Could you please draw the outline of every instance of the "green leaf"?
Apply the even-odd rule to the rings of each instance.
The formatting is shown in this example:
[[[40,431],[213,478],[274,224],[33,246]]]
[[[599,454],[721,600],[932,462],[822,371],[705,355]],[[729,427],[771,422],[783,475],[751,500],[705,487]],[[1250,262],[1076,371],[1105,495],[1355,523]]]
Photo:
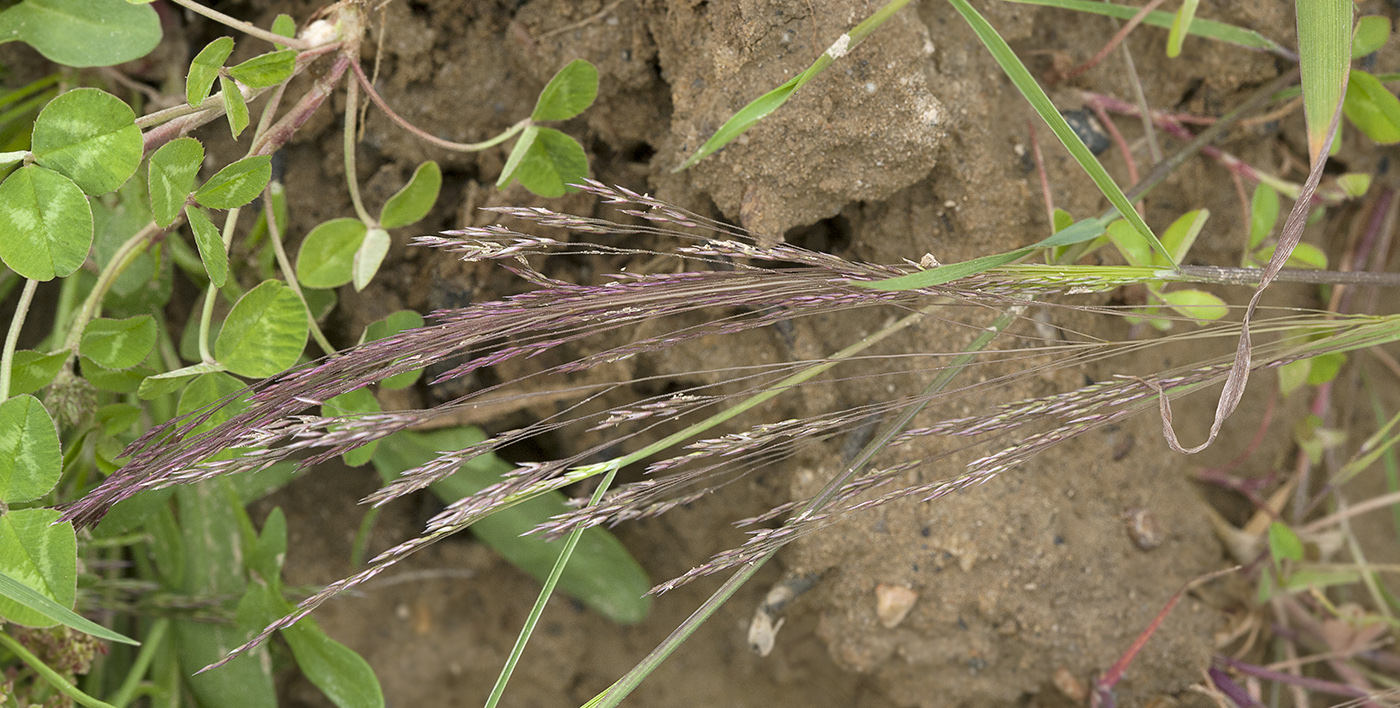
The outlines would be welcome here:
[[[651,585],[646,574],[613,535],[600,528],[591,528],[584,532],[559,582],[560,588],[610,619],[625,624],[639,622],[649,612],[650,600],[645,594]],[[553,492],[530,499],[487,516],[470,527],[473,533],[511,562],[540,580],[548,575],[563,546],[564,541],[548,541],[535,534],[522,535],[549,518],[569,510],[563,493]],[[424,433],[401,431],[383,439],[373,459],[376,468],[387,483],[405,471],[434,459],[440,451],[461,450],[486,438],[480,429],[462,427]],[[448,504],[476,493],[516,467],[489,452],[466,461],[457,473],[430,486],[432,491]]]
[[[187,205],[185,209],[187,220],[191,228],[201,260],[212,284],[217,288],[222,288],[227,281],[228,269],[228,259],[220,232],[203,210],[193,205]]]
[[[1310,164],[1316,164],[1325,157],[1323,149],[1337,106],[1342,101],[1350,60],[1353,0],[1297,0],[1295,4],[1298,34],[1298,43]]]
[[[189,106],[198,107],[208,96],[213,85],[218,78],[223,65],[234,49],[234,40],[226,36],[216,39],[204,47],[193,59],[186,79],[186,98]]]
[[[1352,56],[1356,58],[1362,57],[1377,51],[1383,47],[1388,40],[1392,29],[1390,19],[1384,16],[1364,16],[1359,19],[1353,33],[1352,40]]]
[[[67,350],[51,354],[46,354],[30,350],[20,350],[15,352],[13,360],[10,393],[13,396],[32,393],[41,389],[53,381],[68,358]]]
[[[72,609],[76,597],[76,536],[71,522],[56,523],[61,514],[54,509],[33,508],[12,511],[0,517],[0,572],[26,586],[62,607]],[[49,627],[59,622],[55,618],[4,596],[0,601],[0,617],[20,625],[34,627]]]
[[[234,377],[222,372],[200,374],[183,392],[177,404],[177,415],[185,416],[217,403],[223,404],[194,427],[190,434],[195,435],[206,432],[223,423],[246,408],[248,399],[236,397],[247,388]]]
[[[378,340],[411,329],[422,327],[425,323],[421,314],[410,310],[402,310],[392,313],[383,319],[369,324],[363,332],[360,343]],[[422,372],[421,368],[385,378],[379,384],[382,389],[396,390],[406,388],[416,382]]]
[[[1276,568],[1278,568],[1283,560],[1301,561],[1304,557],[1305,550],[1302,542],[1295,532],[1284,523],[1276,521],[1271,523],[1268,529],[1268,539],[1270,551]]]
[[[111,436],[117,436],[129,431],[140,421],[142,413],[141,407],[133,404],[125,403],[113,403],[99,407],[96,416],[98,424],[104,435]]]
[[[366,235],[367,227],[356,218],[338,218],[319,224],[304,239],[297,255],[296,273],[299,283],[309,288],[335,288],[352,281],[355,257]]]
[[[70,275],[85,261],[93,238],[93,218],[87,199],[79,187],[61,174],[35,164],[15,170],[0,186],[0,242],[0,260],[17,273],[27,278],[45,281]]]
[[[271,465],[263,469],[237,473],[226,477],[242,504],[247,505],[277,491],[292,481],[299,472],[297,464],[289,461],[283,461]]]
[[[1311,375],[1312,359],[1304,359],[1297,361],[1289,362],[1277,368],[1280,393],[1286,397],[1303,385]]]
[[[1175,58],[1181,54],[1182,45],[1192,23],[1199,0],[1182,0],[1181,5],[1173,20],[1169,34],[1166,53],[1169,58]]]
[[[1072,215],[1067,211],[1061,208],[1057,207],[1053,210],[1052,233],[1061,231],[1072,225],[1075,221]]]
[[[541,128],[531,126],[524,129],[514,145],[509,155],[496,184],[497,189],[505,187],[513,178],[520,165],[538,137]]]
[[[830,63],[829,55],[823,54],[821,58],[805,71],[747,104],[732,116],[694,153],[687,158],[675,171],[679,172],[685,170],[727,145],[780,107],[801,87]]]
[[[271,174],[271,155],[256,155],[239,160],[223,168],[194,193],[194,200],[207,208],[228,209],[245,205],[259,196],[270,180]]]
[[[284,13],[277,15],[271,27],[272,32],[281,36],[291,38],[296,36],[296,24],[292,17]],[[276,45],[280,47],[285,48],[285,45]]]
[[[37,499],[52,490],[59,480],[62,466],[61,448],[55,424],[40,401],[31,395],[23,394],[9,398],[0,404],[0,502],[10,504]]]
[[[363,290],[373,278],[387,253],[391,242],[388,232],[381,228],[368,229],[360,247],[356,252],[353,261],[352,281],[357,292]]]
[[[296,52],[292,50],[281,50],[257,56],[228,69],[228,73],[232,78],[254,90],[274,86],[287,80],[292,76],[296,62]]]
[[[1247,251],[1254,251],[1259,247],[1272,231],[1278,219],[1280,201],[1278,192],[1272,187],[1262,182],[1255,187],[1252,199],[1250,233]]]
[[[1336,177],[1336,184],[1348,198],[1355,199],[1364,196],[1368,191],[1372,181],[1371,175],[1364,173],[1346,173]]]
[[[136,6],[120,0],[26,0],[0,14],[0,43],[18,38],[33,47],[49,60],[71,67],[111,66],[140,58],[155,48],[162,36],[160,20],[153,8]]]
[[[964,0],[949,0],[968,23],[1008,77],[1097,186],[1124,219],[1161,254],[1170,258],[1166,250],[1098,160],[1072,129],[1022,62],[990,24]]]
[[[1163,234],[1162,239],[1163,244],[1167,249],[1173,262],[1182,262],[1210,216],[1210,212],[1206,209],[1199,209],[1187,213],[1178,218]],[[1168,264],[1163,260],[1159,259],[1158,264],[1164,266]]]
[[[1312,365],[1309,370],[1306,383],[1313,386],[1317,386],[1334,380],[1347,360],[1347,355],[1343,352],[1333,352],[1316,356],[1311,358]]]
[[[134,174],[143,156],[144,145],[141,131],[135,124],[135,114],[127,104],[109,93],[93,88],[79,88],[60,95],[45,107],[34,123],[31,148],[37,163],[69,178],[87,194],[96,196],[115,191]]]
[[[929,287],[950,282],[1009,263],[1041,249],[1070,245],[1096,238],[1106,231],[1098,219],[1090,218],[1079,222],[1033,245],[1005,253],[982,257],[958,263],[946,265],[884,280],[868,282],[852,282],[853,285],[885,291],[897,291]]]
[[[154,347],[158,336],[158,328],[154,319],[149,315],[140,315],[122,320],[99,318],[90,321],[82,332],[79,353],[108,369],[128,369],[142,362]]]
[[[312,619],[306,618],[280,632],[291,650],[303,675],[316,686],[339,708],[382,708],[385,704],[381,689],[373,670],[361,656],[349,648],[327,636]]]
[[[581,113],[591,105],[597,97],[599,81],[598,71],[594,65],[582,59],[575,59],[558,71],[542,91],[530,118],[535,121],[555,121],[569,119]]]
[[[1220,22],[1197,18],[1192,21],[1188,30],[1190,34],[1229,43],[1248,48],[1268,51],[1287,55],[1288,50],[1276,42],[1255,31]],[[1046,6],[1114,17],[1121,20],[1130,20],[1139,13],[1141,8],[1126,4],[1118,5],[1095,0],[1005,0],[1009,2]],[[1151,11],[1143,19],[1143,24],[1169,29],[1175,21],[1176,14],[1162,11]]]
[[[1369,73],[1359,70],[1352,70],[1342,106],[1347,118],[1370,139],[1379,144],[1386,145],[1400,143],[1400,99],[1386,89],[1382,83]]]
[[[1303,567],[1290,574],[1281,584],[1282,589],[1292,591],[1314,588],[1323,589],[1334,586],[1357,585],[1361,579],[1360,572],[1353,570],[1343,570],[1339,571],[1307,567]]]
[[[305,311],[299,299],[286,285],[276,280],[267,280],[240,298],[226,318],[214,348],[215,358],[233,373],[253,378],[267,378],[294,365],[305,347],[309,329]]]
[[[588,161],[582,146],[572,137],[554,129],[533,127],[526,130],[536,130],[537,134],[520,161],[518,167],[512,176],[533,193],[547,197],[558,197],[578,189],[567,185],[584,182],[588,175]]]
[[[1184,316],[1195,320],[1198,325],[1203,325],[1222,318],[1228,314],[1228,306],[1218,297],[1210,293],[1199,290],[1173,290],[1175,291],[1157,293],[1163,302]]]
[[[442,181],[440,168],[436,162],[428,161],[418,167],[409,182],[386,202],[380,216],[380,225],[386,229],[398,228],[418,222],[426,216],[438,198]]]
[[[173,223],[193,190],[196,177],[204,158],[204,147],[194,138],[182,137],[165,144],[152,154],[149,165],[149,189],[153,217],[158,226],[165,228]]]
[[[237,85],[230,79],[220,74],[219,79],[221,94],[232,136],[236,140],[244,129],[249,125],[249,113],[246,101]]]
[[[105,367],[84,356],[79,358],[82,376],[95,387],[101,390],[118,393],[133,393],[139,390],[140,383],[147,377],[154,374],[154,370],[147,366],[139,366],[127,369],[113,369]]]
[[[56,623],[60,623],[99,638],[132,645],[139,645],[139,642],[94,623],[66,608],[4,572],[0,570],[0,595],[48,618]]]
[[[1319,248],[1313,245],[1299,242],[1285,263],[1285,267],[1292,268],[1326,270],[1328,259],[1325,253]],[[1276,246],[1269,246],[1260,251],[1259,256],[1262,261],[1267,263],[1273,256]]]
[[[328,417],[381,412],[382,409],[373,393],[367,389],[362,388],[335,396],[322,404],[322,415]],[[341,456],[347,466],[357,467],[370,461],[380,441],[374,440],[364,445],[352,449]],[[330,430],[335,430],[337,426],[332,426]]]
[[[1137,233],[1129,223],[1121,219],[1117,219],[1108,225],[1106,230],[1111,242],[1124,257],[1128,264],[1134,266],[1148,266],[1154,263],[1150,247]]]
[[[265,520],[260,534],[249,555],[247,563],[248,568],[259,576],[261,581],[273,587],[280,585],[281,570],[287,549],[287,528],[285,516],[280,507],[274,507]]]

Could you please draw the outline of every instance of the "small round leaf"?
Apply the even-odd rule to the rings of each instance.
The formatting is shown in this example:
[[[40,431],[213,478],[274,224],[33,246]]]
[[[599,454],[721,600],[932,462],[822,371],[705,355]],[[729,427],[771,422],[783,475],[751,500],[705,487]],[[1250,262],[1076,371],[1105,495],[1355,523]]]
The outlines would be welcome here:
[[[158,334],[158,327],[151,315],[140,315],[121,320],[101,318],[90,321],[83,332],[80,343],[79,353],[108,369],[125,369],[135,366],[145,359],[155,345]]]
[[[426,216],[437,199],[442,182],[441,171],[436,162],[430,161],[420,165],[409,182],[386,202],[380,217],[381,226],[386,229],[397,228],[415,223]]]
[[[546,197],[557,197],[578,190],[567,185],[581,182],[588,176],[588,162],[583,147],[573,138],[559,131],[547,128],[538,128],[539,132],[521,160],[513,176],[524,186],[535,194]]]
[[[15,171],[0,186],[0,254],[0,259],[14,271],[27,278],[44,281],[72,274],[85,260],[93,238],[93,217],[87,199],[80,188],[65,176],[37,165],[30,165]]]
[[[598,90],[598,71],[594,65],[582,59],[575,59],[563,68],[555,75],[541,92],[534,110],[531,115],[531,120],[542,121],[565,120],[574,117],[590,106],[596,98]]]
[[[268,280],[246,293],[234,306],[225,320],[215,345],[215,358],[233,373],[253,378],[264,378],[280,372],[294,365],[304,349],[309,330],[307,316],[301,302],[287,286],[276,280]]]
[[[116,190],[134,174],[143,156],[144,145],[141,131],[135,124],[135,114],[127,104],[114,96],[98,89],[80,88],[60,95],[48,104],[35,120],[31,148],[37,163],[67,176],[89,195],[101,195]]]
[[[194,193],[195,201],[205,207],[219,209],[228,209],[245,205],[257,197],[267,185],[271,175],[271,157],[267,155],[258,155],[245,158],[224,167]]]
[[[194,187],[195,179],[204,158],[204,147],[194,138],[182,137],[163,145],[152,154],[149,164],[149,188],[153,219],[163,229],[173,223]]]
[[[17,395],[0,404],[0,501],[7,503],[30,501],[46,494],[57,484],[61,473],[61,450],[55,424],[40,401],[29,395]]]
[[[361,221],[351,218],[339,218],[317,225],[304,239],[297,256],[296,275],[301,285],[312,288],[335,288],[352,281],[355,256],[367,234],[367,228]]]
[[[73,526],[70,522],[56,523],[61,513],[52,509],[33,508],[13,511],[0,517],[0,571],[65,608],[73,608],[76,596],[76,538]],[[0,617],[20,625],[46,628],[59,622],[46,614],[8,598],[0,598]]]

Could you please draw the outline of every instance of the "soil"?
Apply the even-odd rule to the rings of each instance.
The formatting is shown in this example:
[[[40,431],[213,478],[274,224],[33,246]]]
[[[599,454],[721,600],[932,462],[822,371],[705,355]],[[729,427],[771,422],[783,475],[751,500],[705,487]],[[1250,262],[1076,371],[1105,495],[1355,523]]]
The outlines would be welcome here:
[[[1011,249],[1049,234],[1026,126],[1032,112],[951,6],[931,1],[908,7],[736,143],[685,173],[671,171],[736,109],[797,73],[878,4],[862,0],[496,0],[402,0],[387,4],[364,55],[386,100],[421,129],[455,141],[483,141],[529,113],[539,89],[568,59],[588,58],[602,74],[597,105],[563,127],[585,144],[595,176],[743,226],[767,240],[785,239],[852,259],[894,263],[931,253],[944,263]],[[1070,706],[1054,682],[1057,670],[1084,683],[1108,669],[1186,581],[1231,563],[1208,523],[1204,489],[1189,479],[1193,466],[1220,464],[1240,453],[1258,425],[1273,380],[1262,376],[1213,449],[1193,459],[1168,453],[1155,415],[1078,437],[991,482],[930,503],[908,499],[853,518],[789,547],[628,699],[635,706]],[[537,590],[535,582],[465,535],[438,544],[315,615],[327,632],[363,654],[377,671],[390,705],[473,705],[485,697]],[[718,585],[709,578],[661,596],[643,624],[622,628],[562,597],[551,604],[502,705],[575,706],[597,694],[652,648]],[[615,532],[658,583],[745,539],[731,522],[814,491],[839,469],[851,439],[805,447],[789,461],[656,519],[622,525]],[[492,221],[476,207],[509,204],[603,214],[591,196],[544,200],[515,187],[494,190],[508,147],[471,155],[444,152],[418,141],[371,108],[359,154],[359,176],[368,203],[381,204],[423,159],[436,159],[445,169],[443,200],[415,234]],[[427,311],[495,298],[522,287],[498,268],[467,264],[405,245],[412,233],[400,233],[376,285],[359,295],[344,288],[334,338],[353,342],[363,325],[401,307]],[[1165,31],[1144,27],[1128,40],[1150,105],[1216,116],[1281,70],[1270,55],[1191,38],[1180,60],[1162,59]],[[375,479],[368,469],[323,468],[307,474],[259,507],[282,506],[291,516],[290,584],[320,584],[348,575],[351,542]],[[1199,681],[1227,615],[1244,603],[1240,588],[1224,582],[1190,594],[1161,626],[1117,689],[1121,705],[1211,705],[1186,687]],[[762,332],[611,366],[604,375],[627,377],[828,354],[875,328],[867,314],[812,318],[784,333]],[[979,8],[1037,73],[1086,60],[1116,29],[1107,18],[989,1]],[[1148,222],[1163,226],[1187,209],[1209,207],[1214,217],[1191,257],[1199,263],[1236,263],[1243,217],[1228,175],[1213,163],[1194,159],[1145,201]],[[348,214],[336,121],[322,110],[284,153],[294,239],[324,219]],[[1005,400],[1062,391],[1121,372],[1144,373],[1230,351],[1231,342],[1156,348],[1111,362],[1048,370],[994,389]],[[1297,115],[1281,123],[1234,131],[1223,147],[1264,169],[1279,170],[1300,156]],[[887,396],[887,380],[854,379],[803,391],[763,411],[775,421]],[[809,576],[818,582],[788,608],[771,654],[759,657],[746,646],[749,621],[772,583]],[[1082,217],[1106,206],[1091,182],[1038,124],[1055,203]],[[1288,45],[1294,31],[1285,4],[1204,0],[1198,15],[1240,24]],[[916,329],[891,351],[955,352],[987,318],[967,311]],[[388,507],[369,540],[372,553],[413,535],[438,507],[426,497]],[[1080,89],[1132,96],[1118,54],[1051,94],[1059,106],[1077,109]],[[1122,321],[1047,305],[1042,316],[1064,331],[1120,339],[1130,335]],[[975,455],[926,441],[899,453],[948,457],[901,482],[955,474]],[[225,11],[267,25],[277,11],[307,17],[311,2],[222,2]],[[1202,440],[1215,399],[1204,394],[1177,407],[1183,441]],[[881,621],[878,586],[912,589],[912,610],[892,627]],[[462,381],[412,390],[394,404],[421,405],[446,400],[480,382]],[[1245,474],[1261,474],[1292,451],[1286,435],[1275,435],[1252,457]],[[1160,527],[1160,544],[1144,551],[1129,533],[1125,513],[1149,513]],[[290,678],[288,705],[325,705],[312,685]],[[502,430],[554,410],[539,406],[484,426]],[[1315,304],[1311,291],[1278,289],[1277,302]],[[1102,159],[1120,183],[1128,183],[1122,157],[1107,152]],[[982,402],[955,398],[943,412],[959,415]],[[211,154],[235,154],[226,137],[211,137]],[[1119,121],[1130,142],[1143,133],[1135,120]],[[572,450],[579,440],[554,440],[555,453]],[[1245,508],[1224,507],[1237,524]],[[917,387],[927,374],[898,380]]]

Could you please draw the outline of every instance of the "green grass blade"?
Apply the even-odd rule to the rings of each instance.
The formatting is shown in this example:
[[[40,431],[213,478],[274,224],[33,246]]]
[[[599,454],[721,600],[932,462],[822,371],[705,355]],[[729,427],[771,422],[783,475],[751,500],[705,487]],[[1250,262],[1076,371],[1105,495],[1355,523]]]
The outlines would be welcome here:
[[[1198,18],[1193,18],[1186,33],[1252,49],[1268,51],[1293,59],[1293,53],[1283,46],[1255,31],[1216,21]],[[1037,5],[1110,16],[1122,20],[1129,20],[1137,14],[1139,8],[1128,5],[1118,5],[1095,0],[1003,0],[1007,2]],[[1172,28],[1177,14],[1163,11],[1152,11],[1144,19],[1142,23],[1163,28]]]
[[[1180,55],[1185,37],[1189,32],[1198,4],[1198,0],[1183,0],[1180,8],[1176,14],[1170,29],[1167,47],[1167,56],[1172,59]]]
[[[784,104],[796,91],[857,45],[910,0],[891,0],[850,31],[844,34],[803,72],[751,102],[732,116],[694,153],[672,172],[683,171],[722,148]]]
[[[1345,92],[1350,66],[1353,3],[1349,0],[1296,0],[1299,55],[1310,158],[1313,164],[1326,157],[1322,149],[1331,129],[1332,121]]]
[[[1101,164],[1073,131],[1025,66],[985,18],[968,4],[967,0],[948,0],[969,24],[1013,83],[1118,211],[1155,249],[1175,265],[1170,255]]]

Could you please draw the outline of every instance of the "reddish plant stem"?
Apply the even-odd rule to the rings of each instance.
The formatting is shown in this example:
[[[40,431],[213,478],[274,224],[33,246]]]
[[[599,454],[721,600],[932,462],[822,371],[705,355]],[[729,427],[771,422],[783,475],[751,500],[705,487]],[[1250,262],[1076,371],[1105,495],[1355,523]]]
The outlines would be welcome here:
[[[1320,679],[1277,671],[1240,661],[1225,655],[1217,654],[1215,660],[1221,664],[1241,673],[1285,684],[1299,686],[1322,693],[1357,698],[1368,697],[1370,693],[1352,686]]]
[[[1051,233],[1055,231],[1053,198],[1046,170],[1044,164],[1043,156],[1038,139],[1034,121],[1028,118],[1027,123],[1033,159],[1040,183],[1044,202]]]
[[[379,94],[356,61],[352,66],[357,79],[371,101],[395,123],[415,136],[436,146],[455,151],[466,152],[479,151],[501,143],[510,138],[529,124],[528,118],[517,123],[506,131],[495,137],[479,143],[460,143],[446,140],[433,135],[415,126],[392,110]]]
[[[1149,13],[1162,4],[1166,0],[1152,0],[1140,10],[1119,29],[1117,33],[1104,45],[1094,57],[1067,73],[1063,80],[1068,81],[1087,71],[1103,61],[1146,17]]]
[[[1112,140],[1125,161],[1128,173],[1128,184],[1136,184],[1139,180],[1139,173],[1129,145],[1103,106],[1096,106],[1091,107],[1102,124],[1108,132]]]
[[[288,142],[296,130],[300,128],[329,96],[345,72],[353,63],[348,55],[342,54],[337,57],[330,71],[318,79],[310,90],[280,119],[272,125],[250,152],[251,155],[271,154]],[[353,110],[353,106],[346,109]]]

